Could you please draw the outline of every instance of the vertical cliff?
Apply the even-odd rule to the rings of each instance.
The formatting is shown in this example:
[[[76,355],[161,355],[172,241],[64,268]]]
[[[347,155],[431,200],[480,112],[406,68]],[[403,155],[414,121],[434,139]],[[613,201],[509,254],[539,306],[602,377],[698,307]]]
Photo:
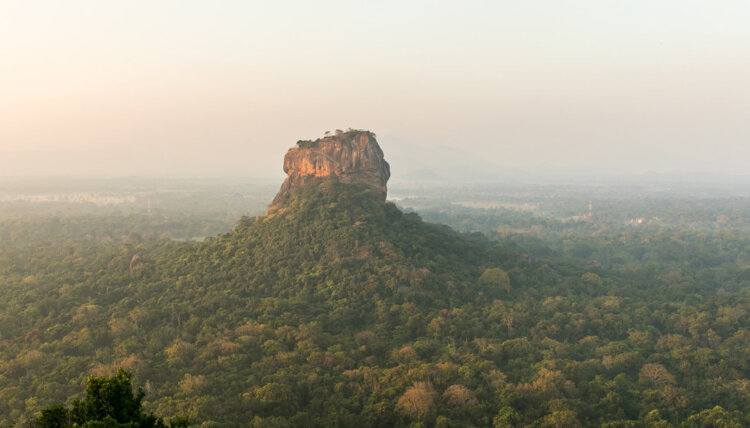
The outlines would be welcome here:
[[[384,201],[387,193],[387,182],[390,176],[390,169],[372,131],[352,130],[345,132],[338,132],[334,135],[315,140],[299,141],[296,147],[291,148],[284,157],[284,171],[288,175],[268,210],[273,210],[283,206],[286,200],[300,187],[326,180],[338,180],[343,183],[360,184],[373,190]]]

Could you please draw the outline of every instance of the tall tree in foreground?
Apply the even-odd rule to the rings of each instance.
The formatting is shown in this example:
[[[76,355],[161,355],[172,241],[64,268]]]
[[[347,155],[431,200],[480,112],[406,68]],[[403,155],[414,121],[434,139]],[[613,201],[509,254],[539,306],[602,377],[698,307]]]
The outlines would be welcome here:
[[[43,409],[40,415],[31,426],[45,428],[70,427],[137,427],[141,428],[162,427],[185,427],[190,425],[187,418],[173,418],[168,425],[160,418],[151,413],[143,413],[142,408],[142,401],[145,393],[141,387],[135,394],[132,385],[132,375],[120,367],[112,378],[90,376],[86,389],[86,395],[83,400],[75,400],[70,410],[59,404]]]

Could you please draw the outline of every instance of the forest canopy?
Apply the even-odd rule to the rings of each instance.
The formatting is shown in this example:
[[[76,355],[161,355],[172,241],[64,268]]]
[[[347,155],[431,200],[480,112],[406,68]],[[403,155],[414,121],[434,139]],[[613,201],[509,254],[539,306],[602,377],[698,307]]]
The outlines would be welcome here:
[[[54,238],[44,239],[33,233],[38,224],[51,224],[49,218],[1,223],[0,284],[0,423],[31,422],[56,403],[71,410],[90,376],[103,380],[123,367],[145,391],[139,402],[144,415],[188,416],[193,424],[271,426],[696,426],[747,426],[750,400],[747,353],[750,348],[748,235],[661,227],[612,229],[590,223],[574,226],[549,220],[534,233],[497,232],[461,234],[376,200],[364,189],[332,183],[299,193],[285,211],[269,216],[241,219],[232,231],[198,242],[174,241],[158,234],[105,235],[103,226],[114,217],[57,218]],[[459,219],[465,224],[487,218],[469,214]]]

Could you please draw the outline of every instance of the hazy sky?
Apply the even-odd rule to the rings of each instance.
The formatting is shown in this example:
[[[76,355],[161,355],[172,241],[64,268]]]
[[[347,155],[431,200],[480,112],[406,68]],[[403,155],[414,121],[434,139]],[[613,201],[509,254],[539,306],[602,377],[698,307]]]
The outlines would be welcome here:
[[[280,174],[282,154],[297,140],[321,136],[325,130],[352,127],[376,131],[386,154],[399,151],[399,142],[425,146],[447,146],[473,152],[503,168],[549,165],[553,167],[589,166],[630,171],[702,170],[746,173],[750,153],[750,2],[717,0],[391,1],[74,1],[0,0],[0,175],[77,174],[139,175],[230,174]]]

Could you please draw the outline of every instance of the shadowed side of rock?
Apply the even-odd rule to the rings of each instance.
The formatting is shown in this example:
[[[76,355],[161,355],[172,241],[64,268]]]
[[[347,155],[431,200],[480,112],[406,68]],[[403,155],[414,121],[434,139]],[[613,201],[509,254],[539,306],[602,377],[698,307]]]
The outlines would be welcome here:
[[[286,153],[284,160],[284,171],[288,175],[268,210],[270,211],[281,208],[297,188],[327,180],[337,180],[344,183],[357,184],[372,189],[376,195],[384,201],[387,194],[387,182],[390,176],[390,168],[372,132],[355,130],[355,131],[342,132],[313,141],[300,141]]]

